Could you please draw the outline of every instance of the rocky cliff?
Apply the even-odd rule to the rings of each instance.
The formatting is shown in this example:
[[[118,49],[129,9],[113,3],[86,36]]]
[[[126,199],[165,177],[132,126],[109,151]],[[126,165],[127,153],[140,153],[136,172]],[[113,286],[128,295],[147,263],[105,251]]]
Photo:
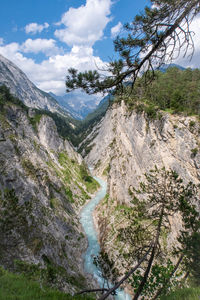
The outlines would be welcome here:
[[[90,152],[86,155],[85,159],[89,165],[94,167],[94,172],[99,176],[107,177],[108,185],[108,195],[100,204],[96,213],[96,220],[98,224],[99,233],[99,237],[102,246],[110,255],[115,261],[117,256],[120,255],[120,247],[116,243],[116,229],[123,221],[121,217],[119,206],[124,204],[129,205],[131,199],[130,190],[133,187],[137,187],[139,182],[144,179],[144,173],[148,171],[156,165],[159,168],[166,167],[174,170],[186,181],[191,181],[198,184],[200,180],[200,154],[199,150],[200,142],[200,130],[199,121],[194,117],[188,117],[172,115],[163,112],[158,119],[152,120],[148,118],[143,112],[139,114],[134,111],[129,111],[123,102],[120,106],[116,104],[112,108],[108,110],[106,115],[94,129],[84,142],[85,148]],[[177,215],[176,219],[171,220],[173,229],[169,235],[167,241],[169,245],[172,241],[176,242],[176,234],[182,225]]]
[[[195,117],[188,117],[172,115],[164,113],[160,120],[148,120],[144,114],[140,114],[128,111],[123,102],[121,106],[116,105],[111,109],[109,109],[106,115],[98,125],[93,130],[84,142],[91,148],[90,153],[85,158],[88,164],[94,167],[95,172],[99,175],[108,175],[108,192],[112,199],[116,199],[122,203],[129,201],[128,189],[130,185],[135,185],[144,173],[154,166],[172,168],[185,179],[190,179],[197,183],[200,179],[200,159],[199,146],[200,141],[199,122]]]
[[[11,93],[17,97],[22,101],[29,107],[41,109],[48,110],[52,112],[57,112],[66,115],[70,115],[69,111],[63,107],[61,107],[55,99],[49,94],[37,88],[27,77],[16,65],[1,55],[0,56],[0,85],[6,85],[10,89]]]
[[[54,122],[50,117],[43,115],[38,116],[35,111],[8,101],[3,102],[0,96],[0,105],[0,237],[0,264],[7,268],[21,272],[28,272],[33,277],[56,286],[71,293],[85,285],[86,281],[82,265],[82,253],[86,248],[87,242],[79,222],[78,214],[81,207],[98,186],[87,181],[87,170],[80,155],[76,153],[71,144],[59,136]]]

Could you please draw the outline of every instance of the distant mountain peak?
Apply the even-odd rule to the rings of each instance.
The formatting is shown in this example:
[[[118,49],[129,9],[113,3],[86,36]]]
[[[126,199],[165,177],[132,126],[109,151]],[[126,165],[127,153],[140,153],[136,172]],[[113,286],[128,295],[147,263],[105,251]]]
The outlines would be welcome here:
[[[0,85],[6,85],[10,90],[12,94],[19,98],[23,103],[29,107],[40,109],[48,110],[52,112],[57,112],[65,115],[69,115],[68,111],[60,106],[56,100],[52,96],[36,87],[28,78],[24,72],[20,69],[12,62],[1,55],[0,56]]]
[[[163,65],[159,68],[158,69],[162,72],[166,72],[167,69],[175,67],[176,68],[181,69],[179,70],[183,70],[187,69],[177,64],[170,63],[172,64],[165,64]]]
[[[51,92],[49,94],[53,96],[58,102],[61,106],[68,110],[74,118],[81,120],[85,118],[89,114],[94,111],[97,107],[99,102],[95,96],[88,95],[82,92],[78,91],[74,92],[72,92],[59,97]]]

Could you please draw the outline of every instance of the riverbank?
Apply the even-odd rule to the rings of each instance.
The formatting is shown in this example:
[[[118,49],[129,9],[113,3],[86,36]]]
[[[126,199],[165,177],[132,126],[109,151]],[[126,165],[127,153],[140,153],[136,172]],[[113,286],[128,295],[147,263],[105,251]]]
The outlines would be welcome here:
[[[98,283],[100,287],[103,287],[104,280],[102,276],[101,270],[97,268],[97,266],[93,264],[94,257],[98,256],[100,251],[100,247],[98,239],[98,225],[95,218],[93,218],[95,215],[95,209],[99,202],[105,197],[107,189],[107,183],[103,180],[99,178],[95,177],[93,178],[98,181],[102,188],[97,192],[96,196],[87,203],[83,208],[80,215],[80,221],[82,225],[88,239],[88,247],[84,259],[84,268],[85,272],[91,274]],[[114,298],[118,300],[131,300],[130,295],[126,293],[121,289]]]

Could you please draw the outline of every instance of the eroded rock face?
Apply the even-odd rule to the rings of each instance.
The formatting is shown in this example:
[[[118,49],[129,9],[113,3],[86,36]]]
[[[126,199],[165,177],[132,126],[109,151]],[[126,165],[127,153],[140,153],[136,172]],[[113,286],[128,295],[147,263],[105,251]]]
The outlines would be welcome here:
[[[96,127],[87,139],[91,139],[95,133],[96,137],[91,141],[92,149],[86,157],[87,164],[94,166],[95,172],[100,176],[108,174],[108,192],[112,199],[117,199],[120,203],[128,202],[130,198],[128,192],[129,185],[137,185],[138,181],[141,181],[143,174],[156,165],[159,168],[165,167],[174,169],[184,180],[191,180],[196,183],[200,181],[200,162],[199,141],[200,141],[198,121],[193,117],[181,117],[165,114],[161,120],[147,121],[143,114],[129,113],[126,107],[122,102],[122,105],[109,110],[104,118],[98,126],[98,134],[96,135]],[[194,125],[190,126],[194,121]]]
[[[81,156],[77,154],[70,143],[58,136],[54,121],[49,117],[43,115],[36,125],[32,127],[34,116],[33,112],[28,115],[22,108],[8,103],[0,113],[0,237],[0,264],[7,268],[16,268],[15,260],[25,263],[37,265],[39,269],[44,268],[49,272],[54,272],[52,282],[58,287],[70,292],[80,289],[80,285],[85,285],[83,268],[82,253],[86,250],[87,242],[79,222],[78,214],[80,208],[89,197],[86,187],[80,177]]]
[[[123,102],[121,106],[114,106],[108,110],[106,115],[84,142],[91,150],[85,158],[88,164],[94,167],[94,171],[97,175],[107,178],[108,184],[108,196],[100,204],[95,213],[96,222],[98,225],[99,235],[99,239],[103,248],[115,262],[119,256],[120,258],[119,246],[116,241],[117,239],[117,229],[121,226],[125,226],[119,208],[121,204],[129,205],[131,200],[131,196],[129,192],[129,188],[134,187],[138,187],[139,182],[144,181],[144,173],[147,172],[156,165],[159,169],[165,166],[167,170],[170,168],[174,170],[182,177],[185,182],[191,181],[198,184],[200,180],[200,154],[199,150],[200,136],[200,129],[198,121],[193,117],[186,117],[164,114],[160,120],[148,120],[144,114],[139,114],[127,110]],[[181,220],[179,215],[176,216],[170,220],[171,226],[171,230],[168,234],[165,241],[169,248],[176,243],[177,234],[181,229]]]
[[[70,115],[67,109],[61,107],[55,99],[49,94],[43,91],[36,87],[18,67],[13,63],[1,55],[0,56],[0,85],[4,84],[10,89],[11,93],[18,97],[21,100],[29,107],[41,109],[48,110],[52,112],[57,112],[61,114]]]

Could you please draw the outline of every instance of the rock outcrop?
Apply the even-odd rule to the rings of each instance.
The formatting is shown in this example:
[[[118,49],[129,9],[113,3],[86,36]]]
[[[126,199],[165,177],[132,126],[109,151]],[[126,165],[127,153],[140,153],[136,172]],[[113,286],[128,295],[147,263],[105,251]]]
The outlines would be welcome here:
[[[0,85],[5,85],[9,88],[11,93],[17,97],[29,107],[40,109],[48,110],[52,112],[57,112],[64,115],[69,116],[70,112],[65,108],[60,106],[58,102],[49,94],[43,91],[36,87],[18,67],[13,63],[1,55],[0,56]]]
[[[85,159],[89,165],[94,167],[94,172],[99,176],[107,177],[108,185],[107,197],[101,202],[95,214],[95,217],[98,224],[99,238],[101,245],[115,262],[120,253],[120,248],[116,241],[117,234],[116,229],[124,223],[120,213],[120,205],[130,205],[131,197],[130,189],[138,187],[139,182],[144,181],[144,174],[156,165],[159,169],[164,166],[168,169],[173,169],[182,177],[185,182],[191,181],[197,184],[200,182],[200,153],[199,149],[200,141],[200,130],[199,121],[194,117],[186,117],[179,115],[170,115],[164,112],[158,120],[151,120],[146,117],[144,113],[139,114],[134,111],[129,111],[123,102],[120,106],[116,104],[112,108],[108,110],[106,115],[85,140],[84,143],[90,151],[85,157]],[[181,228],[181,221],[178,215],[171,220],[172,229],[167,238],[167,244],[170,245],[176,242],[177,233]]]
[[[94,167],[96,174],[101,175],[108,175],[108,192],[111,198],[116,199],[122,203],[129,201],[128,189],[130,185],[136,185],[141,179],[144,173],[156,165],[159,167],[173,168],[185,180],[191,180],[196,183],[200,181],[200,154],[199,149],[200,137],[198,120],[194,117],[187,117],[164,114],[160,120],[147,120],[144,115],[128,111],[124,103],[120,106],[116,106],[108,110],[107,114],[93,130],[84,142],[88,144],[91,149],[85,159],[88,164]]]
[[[71,293],[85,285],[85,275],[83,271],[82,253],[86,248],[87,242],[80,224],[78,215],[80,208],[90,196],[89,189],[81,175],[81,170],[85,168],[81,156],[77,154],[70,143],[59,136],[54,122],[49,116],[41,115],[37,119],[34,110],[26,109],[12,103],[6,103],[0,113],[0,237],[0,264],[7,268],[19,271],[32,270],[38,276],[45,277],[47,281],[58,287]]]

